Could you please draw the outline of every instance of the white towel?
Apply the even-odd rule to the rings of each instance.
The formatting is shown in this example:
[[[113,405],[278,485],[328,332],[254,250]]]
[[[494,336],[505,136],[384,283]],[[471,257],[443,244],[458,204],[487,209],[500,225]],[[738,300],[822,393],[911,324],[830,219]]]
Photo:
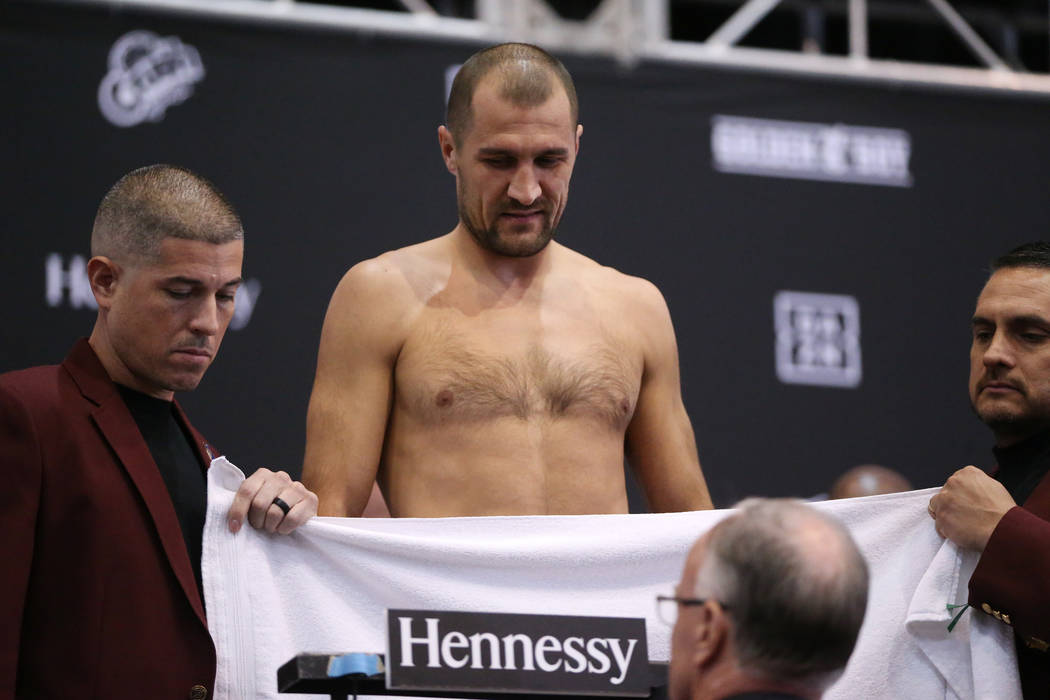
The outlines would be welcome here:
[[[672,591],[692,542],[731,510],[665,514],[409,519],[314,518],[290,536],[271,536],[247,527],[232,536],[224,518],[243,474],[221,457],[209,469],[208,511],[204,534],[202,570],[209,625],[218,653],[215,700],[303,697],[276,693],[276,669],[299,653],[385,652],[385,610],[389,608],[645,617],[650,660],[668,660],[670,629],[656,618],[654,597]],[[869,562],[873,576],[868,612],[858,646],[844,676],[828,693],[828,698],[970,698],[1004,700],[1021,697],[1010,630],[965,613],[951,634],[946,604],[966,601],[966,581],[974,563],[938,538],[925,510],[933,490],[814,504],[846,522]]]

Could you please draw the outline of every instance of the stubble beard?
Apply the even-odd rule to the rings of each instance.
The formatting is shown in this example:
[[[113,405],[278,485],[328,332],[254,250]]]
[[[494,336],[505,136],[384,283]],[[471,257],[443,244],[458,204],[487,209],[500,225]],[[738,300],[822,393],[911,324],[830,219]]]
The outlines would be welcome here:
[[[1045,408],[1029,404],[1026,408],[1020,408],[993,405],[981,409],[976,401],[971,401],[971,407],[978,418],[988,426],[999,441],[1006,439],[1021,439],[1039,432],[1050,429],[1050,407]]]
[[[552,215],[547,209],[543,209],[543,222],[538,232],[532,235],[522,234],[513,234],[507,239],[503,238],[498,229],[498,217],[491,227],[486,228],[479,217],[474,217],[465,205],[466,193],[460,190],[458,200],[458,210],[460,220],[478,245],[483,249],[501,256],[519,258],[531,257],[542,251],[555,236],[557,222],[552,220]]]

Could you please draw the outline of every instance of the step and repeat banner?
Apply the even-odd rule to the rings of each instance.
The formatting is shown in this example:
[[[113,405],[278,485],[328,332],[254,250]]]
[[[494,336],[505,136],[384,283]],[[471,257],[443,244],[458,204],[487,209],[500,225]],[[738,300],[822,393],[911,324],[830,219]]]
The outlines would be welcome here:
[[[969,319],[990,258],[1020,243],[1050,235],[1050,100],[647,63],[628,69],[606,59],[563,56],[576,80],[585,132],[559,240],[606,265],[653,280],[666,296],[678,335],[684,395],[712,495],[721,507],[747,495],[813,496],[852,465],[875,462],[898,469],[918,487],[934,486],[964,464],[990,465],[990,435],[970,411],[967,396]],[[184,165],[212,179],[236,204],[246,225],[245,279],[221,354],[198,390],[181,398],[196,425],[239,464],[300,471],[309,398],[321,325],[330,294],[345,270],[362,259],[446,233],[456,224],[455,182],[442,165],[437,140],[448,76],[478,45],[242,24],[150,12],[11,2],[0,6],[2,217],[5,271],[0,371],[60,361],[76,337],[90,334],[95,312],[84,270],[95,207],[108,188],[125,171],[157,161]]]

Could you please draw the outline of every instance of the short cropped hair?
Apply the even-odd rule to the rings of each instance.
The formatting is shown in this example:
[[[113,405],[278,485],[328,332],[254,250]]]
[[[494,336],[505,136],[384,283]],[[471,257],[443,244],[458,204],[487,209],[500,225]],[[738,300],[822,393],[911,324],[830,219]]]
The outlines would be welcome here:
[[[868,592],[868,566],[845,527],[800,501],[784,499],[749,499],[739,504],[739,512],[718,524],[712,532],[710,544],[697,575],[697,596],[717,598],[725,607],[731,623],[731,635],[741,669],[755,676],[772,681],[792,681],[821,692],[838,678],[848,662],[864,618]]]
[[[990,268],[993,273],[998,270],[1003,269],[1026,267],[1030,267],[1050,269],[1050,242],[1044,241],[1033,241],[1017,247],[1007,253],[996,258],[991,261]]]
[[[173,165],[157,164],[137,169],[125,175],[107,192],[98,209],[91,236],[91,254],[129,263],[149,262],[157,257],[162,239],[171,237],[220,244],[243,239],[242,223],[234,208],[219,190],[209,181],[187,169]]]
[[[484,49],[471,56],[460,68],[453,81],[447,106],[446,125],[458,146],[473,124],[472,98],[480,81],[494,69],[500,72],[500,96],[518,106],[531,107],[543,104],[552,95],[554,86],[552,76],[558,79],[568,98],[573,124],[577,124],[579,111],[577,95],[572,78],[561,61],[537,46],[521,43],[506,43]]]

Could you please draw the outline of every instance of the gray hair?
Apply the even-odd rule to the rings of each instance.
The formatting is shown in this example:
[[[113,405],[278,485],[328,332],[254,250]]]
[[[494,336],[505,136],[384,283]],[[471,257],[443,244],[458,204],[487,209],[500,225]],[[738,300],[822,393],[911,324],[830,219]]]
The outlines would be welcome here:
[[[211,182],[187,169],[172,165],[156,164],[137,169],[123,176],[105,195],[97,212],[91,236],[91,256],[106,256],[118,261],[139,262],[155,259],[163,239],[170,237],[220,244],[243,239],[243,228],[239,217],[233,207]]]
[[[739,512],[722,521],[712,531],[711,540],[697,575],[696,595],[717,598],[725,607],[731,621],[731,635],[741,669],[768,680],[791,681],[821,692],[838,678],[848,662],[864,618],[868,592],[868,567],[848,531],[838,522],[799,501],[784,499],[748,499],[739,504]]]

